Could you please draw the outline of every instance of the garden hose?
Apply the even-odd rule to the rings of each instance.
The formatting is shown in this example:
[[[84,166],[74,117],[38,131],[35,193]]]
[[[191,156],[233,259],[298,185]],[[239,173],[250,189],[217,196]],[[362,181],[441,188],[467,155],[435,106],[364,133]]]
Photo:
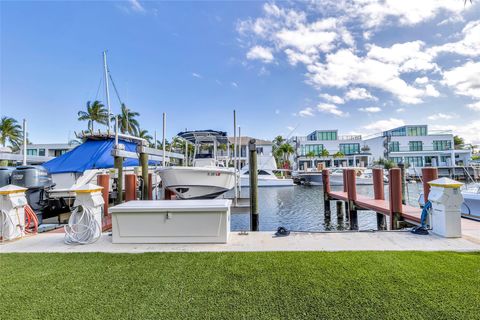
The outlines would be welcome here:
[[[65,233],[64,243],[68,244],[90,244],[96,242],[100,238],[101,234],[101,227],[90,208],[86,207],[80,205],[74,209],[70,217],[68,224],[64,226]]]

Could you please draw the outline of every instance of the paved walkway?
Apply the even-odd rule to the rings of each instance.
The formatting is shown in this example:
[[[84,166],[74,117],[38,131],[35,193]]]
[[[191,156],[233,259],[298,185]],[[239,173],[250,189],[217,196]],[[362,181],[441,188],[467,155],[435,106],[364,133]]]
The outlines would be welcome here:
[[[0,243],[0,252],[101,252],[124,253],[159,252],[226,252],[236,251],[240,252],[253,251],[360,251],[365,250],[398,251],[408,250],[423,251],[480,251],[480,228],[472,236],[454,239],[447,239],[432,235],[425,236],[415,235],[408,232],[350,232],[328,233],[292,233],[289,237],[274,238],[273,232],[254,232],[247,235],[241,235],[232,231],[228,244],[112,244],[110,235],[105,232],[95,244],[71,246],[63,243],[64,234],[58,233],[45,233],[10,242]]]

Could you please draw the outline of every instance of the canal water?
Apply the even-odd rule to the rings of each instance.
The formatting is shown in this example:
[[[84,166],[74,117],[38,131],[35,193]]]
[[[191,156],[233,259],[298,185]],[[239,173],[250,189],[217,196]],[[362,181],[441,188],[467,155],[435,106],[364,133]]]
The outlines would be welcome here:
[[[335,201],[331,201],[331,212],[330,219],[326,218],[324,214],[323,193],[323,187],[319,186],[312,186],[296,185],[292,187],[271,187],[259,188],[258,192],[259,202],[259,217],[260,231],[272,231],[276,230],[281,226],[293,231],[340,231],[349,229],[349,222],[345,218],[344,210],[341,217],[337,217]],[[358,222],[359,230],[377,230],[377,220],[375,211],[358,211]],[[249,230],[250,226],[250,217],[248,212],[232,214],[231,225],[231,230],[236,231]],[[413,206],[418,206],[418,200],[420,183],[409,183],[407,186],[408,195],[407,199],[409,204]],[[357,190],[358,194],[367,195],[373,197],[373,186],[357,186]],[[242,196],[248,197],[249,188],[242,188]],[[332,187],[332,191],[343,190],[343,187]],[[385,195],[388,199],[388,187],[386,184],[385,189]]]

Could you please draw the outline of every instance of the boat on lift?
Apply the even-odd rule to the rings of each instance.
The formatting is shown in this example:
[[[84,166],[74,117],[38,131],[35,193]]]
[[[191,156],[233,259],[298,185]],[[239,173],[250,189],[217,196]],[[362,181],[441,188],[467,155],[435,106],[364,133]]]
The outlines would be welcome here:
[[[257,155],[258,169],[258,187],[275,187],[294,186],[293,179],[286,178],[275,175],[275,171],[279,171],[278,170],[274,156],[269,156]],[[240,171],[240,183],[242,187],[249,187],[250,185],[249,164],[248,166],[248,162]]]
[[[330,186],[343,186],[343,169],[354,169],[356,173],[356,185],[373,185],[373,177],[372,170],[367,168],[361,167],[341,167],[337,168],[328,168],[330,172]],[[302,184],[311,185],[323,185],[322,171],[317,170],[310,171],[296,171],[293,175],[296,181],[298,181]],[[384,183],[388,183],[388,177],[384,172]]]
[[[177,136],[195,145],[192,167],[180,166],[165,167],[158,170],[165,188],[173,192],[179,199],[215,198],[224,193],[234,188],[236,179],[237,171],[233,168],[228,168],[225,162],[217,158],[217,150],[219,145],[228,144],[228,140],[226,132],[210,130],[200,130],[180,132]]]

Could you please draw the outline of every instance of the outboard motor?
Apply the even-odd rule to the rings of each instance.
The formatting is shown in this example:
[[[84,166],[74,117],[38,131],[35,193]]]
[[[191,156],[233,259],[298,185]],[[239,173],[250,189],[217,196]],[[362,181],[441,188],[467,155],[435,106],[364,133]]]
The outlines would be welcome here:
[[[14,169],[15,168],[9,167],[0,167],[0,188],[10,184],[11,179],[11,175]]]
[[[28,203],[38,217],[39,224],[42,224],[43,214],[47,206],[46,195],[46,191],[54,186],[51,178],[45,168],[41,166],[35,166],[19,166],[12,172],[11,179],[11,184],[27,188],[26,195]]]

